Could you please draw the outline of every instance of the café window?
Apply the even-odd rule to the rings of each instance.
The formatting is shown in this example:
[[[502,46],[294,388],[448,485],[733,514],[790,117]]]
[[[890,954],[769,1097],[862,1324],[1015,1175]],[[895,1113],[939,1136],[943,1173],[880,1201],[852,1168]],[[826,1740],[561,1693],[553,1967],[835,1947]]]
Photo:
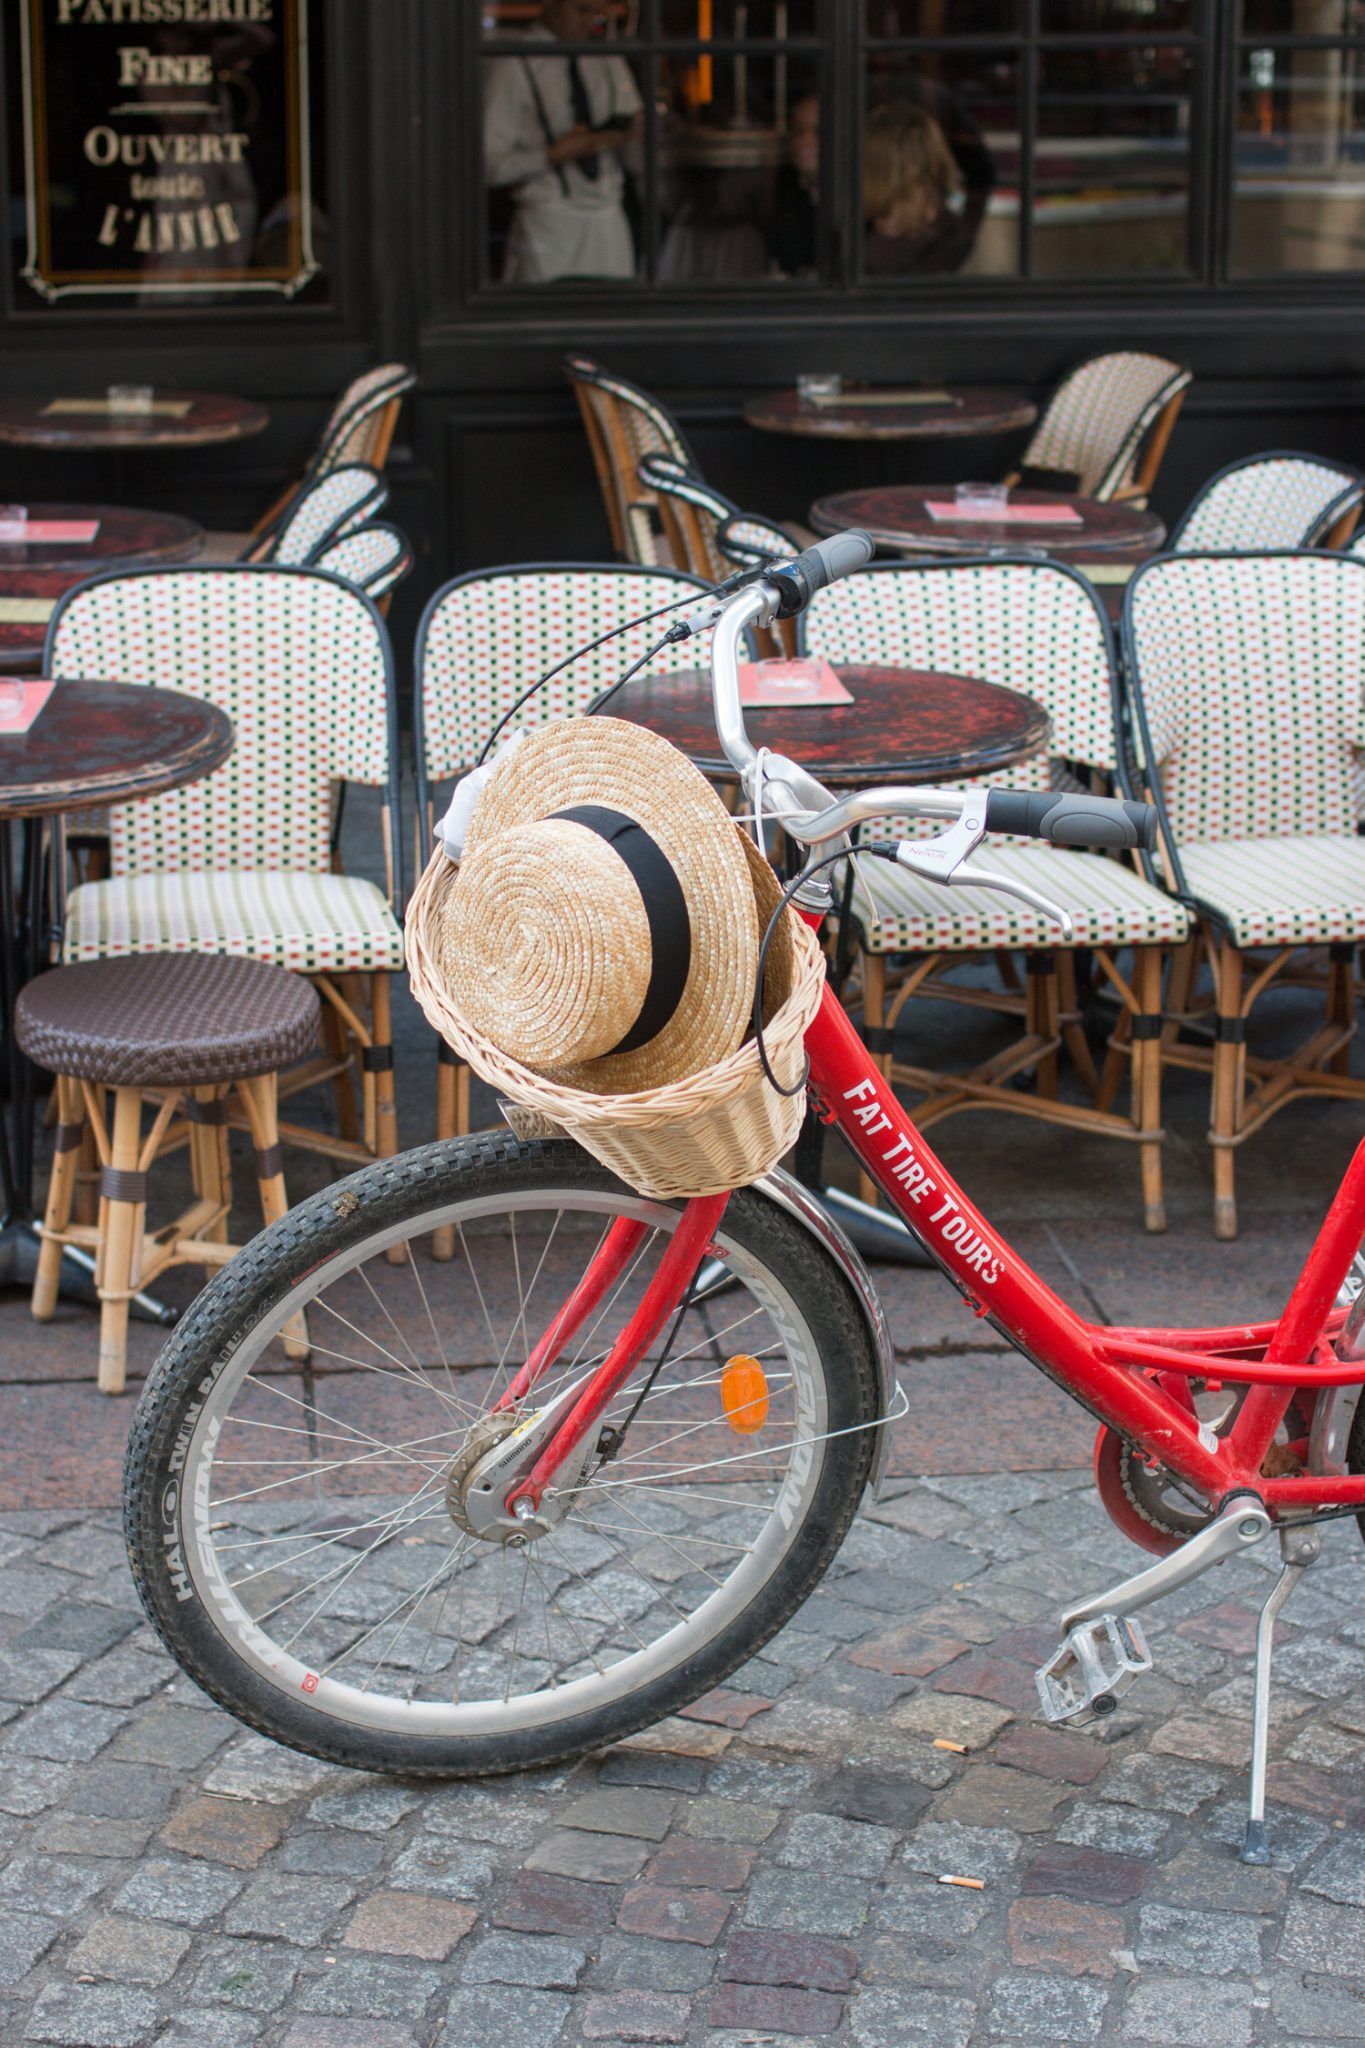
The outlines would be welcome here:
[[[11,300],[16,312],[99,304],[166,308],[326,301],[329,294],[323,0],[225,0],[211,9],[154,0],[7,0],[5,41],[12,257]]]
[[[1365,268],[1365,7],[1356,0],[1238,0],[1235,163],[1230,268],[1235,275],[1252,276],[1269,272],[1359,272]]]
[[[819,108],[827,89],[824,48],[816,32],[820,0],[622,0],[602,7],[589,0],[484,5],[482,166],[486,197],[485,281],[498,285],[597,284],[683,286],[781,285],[828,275],[827,234],[820,204]]]

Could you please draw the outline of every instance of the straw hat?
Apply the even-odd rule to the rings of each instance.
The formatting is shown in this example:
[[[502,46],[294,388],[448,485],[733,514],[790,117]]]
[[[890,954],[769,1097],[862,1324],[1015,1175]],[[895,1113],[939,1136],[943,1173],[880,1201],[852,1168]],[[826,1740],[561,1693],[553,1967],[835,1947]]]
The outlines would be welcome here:
[[[437,968],[465,1021],[506,1055],[569,1086],[605,1093],[631,1093],[683,1079],[735,1051],[750,1026],[760,933],[754,874],[744,839],[703,777],[667,740],[630,722],[593,716],[551,725],[529,735],[494,771],[470,820],[457,882],[444,902],[435,948]]]

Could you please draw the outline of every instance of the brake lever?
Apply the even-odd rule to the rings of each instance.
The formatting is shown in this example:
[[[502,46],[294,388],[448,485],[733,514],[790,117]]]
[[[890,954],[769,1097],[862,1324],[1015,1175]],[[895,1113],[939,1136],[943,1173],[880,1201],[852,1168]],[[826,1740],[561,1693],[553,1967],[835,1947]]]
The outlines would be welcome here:
[[[943,886],[979,886],[1012,895],[1060,926],[1064,939],[1074,938],[1074,924],[1068,912],[1017,878],[970,864],[970,856],[980,844],[986,832],[983,800],[980,817],[975,814],[979,806],[969,805],[960,818],[944,832],[930,841],[900,841],[897,847],[897,862],[919,876]]]

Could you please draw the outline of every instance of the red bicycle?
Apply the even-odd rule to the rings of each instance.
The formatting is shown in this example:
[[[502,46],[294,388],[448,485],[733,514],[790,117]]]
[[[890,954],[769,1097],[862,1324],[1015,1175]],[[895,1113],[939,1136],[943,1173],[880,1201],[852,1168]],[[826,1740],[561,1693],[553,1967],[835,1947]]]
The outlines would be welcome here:
[[[194,1679],[242,1720],[283,1742],[340,1764],[404,1773],[480,1773],[543,1764],[612,1742],[691,1702],[742,1664],[790,1619],[830,1565],[867,1488],[877,1488],[898,1396],[887,1325],[865,1267],[811,1193],[781,1171],[734,1193],[675,1205],[641,1198],[574,1146],[499,1134],[432,1145],[371,1166],[289,1211],[212,1280],[175,1332],[141,1395],[126,1462],[126,1537],[145,1606],[164,1642]],[[1318,1521],[1365,1510],[1364,1299],[1356,1263],[1365,1228],[1365,1146],[1355,1155],[1279,1320],[1203,1330],[1098,1326],[1057,1297],[974,1206],[900,1106],[828,990],[807,1040],[810,1098],[971,1307],[1097,1418],[1096,1486],[1114,1523],[1153,1557],[1143,1570],[1061,1614],[1059,1652],[1038,1675],[1041,1710],[1052,1720],[1102,1716],[1150,1661],[1136,1613],[1229,1555],[1275,1537],[1283,1564],[1260,1624],[1246,1858],[1262,1861],[1270,1651],[1275,1616],[1319,1546]],[[939,838],[899,841],[895,857],[944,885],[1009,886],[970,858],[989,828],[1111,848],[1147,838],[1155,814],[1119,800],[996,791],[878,788],[836,801],[795,762],[769,755],[762,766],[763,806],[811,856],[793,898],[813,923],[827,909],[829,860],[861,822],[892,816],[946,820]],[[752,796],[756,761],[744,733],[735,663],[742,635],[867,558],[861,536],[841,536],[714,605],[712,655],[719,732]],[[446,1226],[457,1255],[436,1265],[423,1242]]]

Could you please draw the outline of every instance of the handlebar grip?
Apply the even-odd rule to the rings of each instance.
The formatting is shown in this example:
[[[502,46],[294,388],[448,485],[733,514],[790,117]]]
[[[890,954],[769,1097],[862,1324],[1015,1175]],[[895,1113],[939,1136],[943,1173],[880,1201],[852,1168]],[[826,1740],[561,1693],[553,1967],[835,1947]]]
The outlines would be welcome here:
[[[817,591],[838,579],[864,568],[875,554],[875,544],[869,534],[860,529],[851,529],[828,537],[782,565],[765,571],[764,580],[777,588],[780,594],[778,615],[786,619],[802,611]]]
[[[989,831],[1041,838],[1055,844],[1099,848],[1156,848],[1159,816],[1152,805],[1079,793],[1064,794],[994,789],[988,793],[985,822]]]

